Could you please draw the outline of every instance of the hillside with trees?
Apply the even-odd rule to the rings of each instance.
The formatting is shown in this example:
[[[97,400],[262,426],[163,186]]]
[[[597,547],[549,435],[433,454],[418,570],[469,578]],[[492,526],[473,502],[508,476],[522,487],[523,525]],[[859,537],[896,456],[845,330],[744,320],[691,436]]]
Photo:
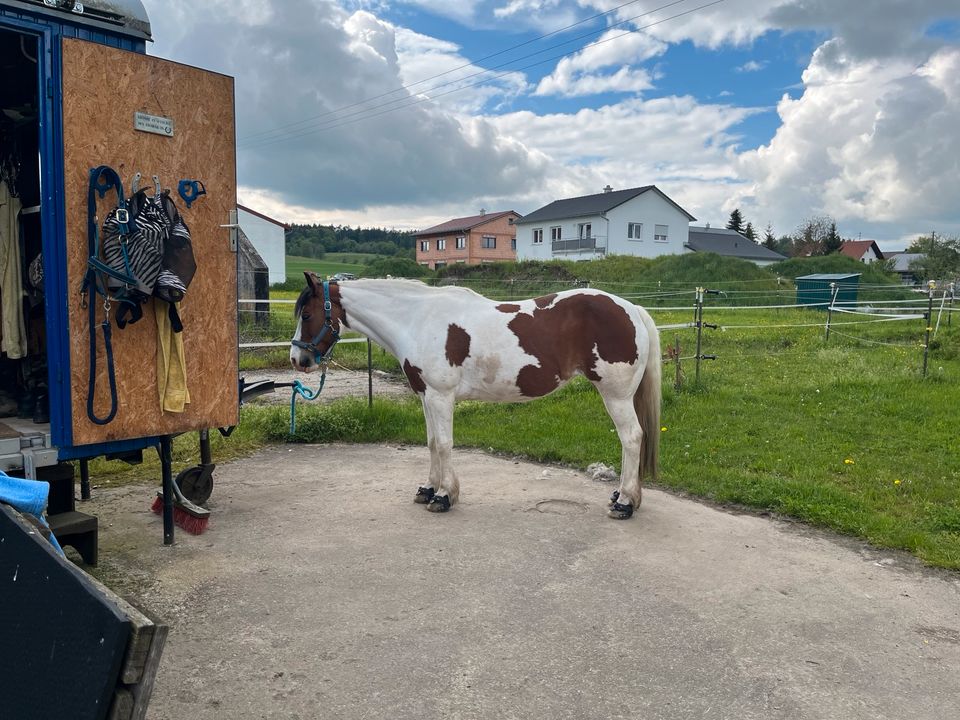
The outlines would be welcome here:
[[[410,231],[402,231],[377,228],[353,228],[349,226],[319,225],[302,225],[294,224],[289,226],[286,235],[286,255],[321,259],[328,253],[340,253],[347,252],[366,253],[391,257],[395,256],[413,259],[415,255],[414,251],[415,233]]]

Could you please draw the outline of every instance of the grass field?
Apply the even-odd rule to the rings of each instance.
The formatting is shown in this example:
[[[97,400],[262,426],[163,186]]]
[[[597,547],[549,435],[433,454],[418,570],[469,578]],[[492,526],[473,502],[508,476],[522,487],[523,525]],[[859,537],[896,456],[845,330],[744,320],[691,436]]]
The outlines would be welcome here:
[[[356,274],[368,260],[378,256],[361,253],[328,253],[323,259],[319,259],[294,256],[286,256],[286,271],[288,282],[294,282],[299,283],[303,281],[303,271],[312,271],[324,278],[340,272],[346,272]]]
[[[661,486],[718,502],[769,511],[862,538],[880,546],[905,549],[931,564],[960,570],[960,456],[955,450],[960,404],[960,331],[942,324],[931,347],[928,378],[921,377],[923,320],[834,326],[829,344],[824,343],[824,312],[805,310],[736,311],[708,308],[705,319],[726,329],[704,332],[703,352],[719,358],[703,364],[700,384],[693,383],[693,361],[682,362],[685,379],[680,391],[673,388],[674,366],[664,367]],[[611,423],[590,383],[579,381],[548,398],[530,404],[498,405],[464,402],[457,406],[455,430],[457,444],[582,467],[596,461],[619,465],[619,446]],[[331,405],[302,407],[296,441],[321,442],[332,440],[425,443],[425,434],[419,402],[377,402],[371,414],[363,401],[343,401]],[[268,441],[287,441],[287,410],[279,408],[250,410],[243,416],[249,432]],[[664,347],[680,337],[682,357],[694,354],[693,330],[664,331]],[[659,325],[688,321],[690,312],[654,312]],[[835,322],[862,322],[862,318],[835,317]],[[471,491],[469,478],[463,478],[466,493]]]
[[[879,546],[904,549],[935,565],[960,570],[960,455],[955,449],[960,420],[960,313],[949,327],[945,316],[930,344],[927,378],[921,376],[924,319],[877,323],[875,316],[834,314],[830,342],[824,342],[824,311],[783,308],[735,310],[720,306],[740,303],[735,290],[728,297],[708,296],[704,320],[721,327],[704,331],[702,352],[718,359],[702,362],[700,383],[694,383],[695,367],[691,359],[682,360],[683,384],[674,390],[674,364],[665,364],[660,486],[718,502],[772,512],[866,539]],[[458,404],[455,427],[456,445],[480,448],[584,468],[593,461],[619,465],[619,446],[611,423],[590,383],[579,381],[548,398],[528,404],[496,405],[467,402]],[[364,401],[301,406],[296,442],[351,441],[426,443],[420,404],[414,400],[405,402],[378,401],[370,413]],[[239,434],[217,447],[218,460],[239,455],[262,443],[289,441],[287,408],[245,408]],[[272,305],[267,327],[247,325],[255,339],[290,340],[294,327],[291,305]],[[242,355],[242,367],[286,366],[286,348]],[[695,354],[695,331],[683,328],[662,331],[663,351],[679,337],[681,359]],[[340,345],[334,360],[350,368],[366,367],[365,345]],[[650,309],[659,326],[691,321],[693,310]],[[377,368],[400,375],[396,360],[377,349],[374,357]],[[751,295],[751,303],[790,304],[791,292],[771,296]],[[874,302],[902,300],[904,290],[876,288]],[[686,307],[692,302],[692,293],[656,301]],[[184,459],[196,450],[181,438],[178,451]],[[298,294],[291,290],[271,297],[293,299]],[[464,478],[465,492],[470,492],[470,478]]]

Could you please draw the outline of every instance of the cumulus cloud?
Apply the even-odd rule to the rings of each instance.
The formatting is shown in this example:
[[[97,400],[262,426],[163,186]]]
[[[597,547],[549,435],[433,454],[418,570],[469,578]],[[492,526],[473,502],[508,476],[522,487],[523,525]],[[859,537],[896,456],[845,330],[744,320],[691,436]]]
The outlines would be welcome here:
[[[843,39],[846,53],[853,58],[879,58],[930,53],[937,44],[924,34],[931,23],[940,18],[960,16],[960,8],[955,0],[872,0],[868,3],[837,2],[833,0],[781,0],[765,15],[765,21],[772,26],[785,30],[821,29]]]
[[[617,189],[655,183],[663,189],[684,198],[684,206],[696,215],[706,210],[705,195],[698,190],[708,186],[722,187],[722,200],[732,194],[731,184],[737,184],[734,148],[737,138],[732,128],[757,110],[720,105],[702,105],[689,96],[645,100],[634,98],[595,109],[583,109],[574,114],[558,113],[539,116],[527,111],[512,113],[489,119],[502,133],[516,138],[526,146],[541,152],[556,161],[544,186],[532,188],[524,198],[531,210],[556,198],[598,192],[608,183]]]
[[[396,28],[396,45],[401,81],[412,94],[431,99],[451,112],[462,113],[479,113],[489,104],[501,105],[527,89],[528,83],[523,73],[504,70],[489,71],[471,63],[459,53],[459,49],[455,44],[401,28]]]
[[[650,72],[643,68],[630,67],[635,63],[639,63],[661,54],[667,48],[664,44],[646,35],[628,32],[621,28],[606,31],[597,41],[571,56],[563,58],[558,62],[553,72],[541,79],[535,91],[535,95],[553,95],[574,96],[613,91],[618,92],[638,92],[651,88],[653,79]],[[612,73],[601,71],[612,66],[618,68]]]
[[[759,61],[751,60],[736,68],[737,72],[757,72],[763,69],[768,64],[767,61]]]
[[[356,209],[383,204],[406,205],[465,201],[491,193],[509,194],[539,180],[546,169],[545,158],[499,132],[484,119],[446,111],[427,101],[381,115],[367,112],[366,98],[382,96],[372,104],[379,106],[395,98],[409,98],[407,90],[390,95],[420,68],[404,69],[396,28],[364,10],[348,13],[329,0],[286,0],[264,9],[259,3],[216,0],[203,4],[174,0],[150,9],[161,55],[235,75],[239,146],[237,175],[246,190],[269,189],[292,206]],[[426,54],[456,62],[455,49],[437,44]],[[405,35],[406,47],[422,42],[409,33]],[[474,95],[472,110],[481,103]]]
[[[558,197],[655,182],[702,221],[721,222],[736,205],[759,227],[771,221],[779,233],[793,229],[806,217],[827,212],[838,219],[843,233],[899,239],[919,230],[960,231],[956,204],[960,150],[960,47],[928,32],[931,22],[960,16],[956,0],[871,0],[869,5],[828,0],[729,0],[564,58],[534,84],[521,71],[455,94],[434,86],[483,69],[470,64],[457,45],[384,21],[423,8],[466,26],[506,30],[500,49],[516,41],[516,28],[552,30],[586,16],[616,8],[624,0],[283,0],[210,0],[203,2],[146,0],[157,38],[157,54],[236,76],[242,198],[255,198],[269,214],[296,219],[322,216],[324,220],[417,227],[487,207],[528,211]],[[738,124],[760,110],[737,106],[728,89],[717,93],[715,102],[687,97],[654,97],[659,76],[646,65],[678,43],[691,42],[705,53],[734,46],[747,49],[763,34],[813,30],[820,40],[799,85],[777,103],[778,130],[769,142],[745,153],[739,147]],[[642,25],[698,6],[706,0],[692,0],[638,19],[667,0],[644,0],[616,10],[607,21]],[[381,96],[376,106],[398,97],[411,107],[358,122],[366,98]],[[549,112],[513,109],[529,95],[527,107],[569,107],[574,97],[589,98],[581,111]],[[623,102],[591,107],[589,95],[613,92],[631,93]],[[461,66],[467,66],[407,91],[397,88]],[[744,74],[761,69],[767,57],[760,55],[739,67]],[[622,33],[625,27],[610,27],[602,39]],[[291,142],[270,141],[297,134]]]
[[[536,28],[544,32],[552,32],[569,26],[579,21],[577,8],[562,0],[511,0],[505,5],[493,7],[493,16],[498,19],[505,19],[523,26]]]
[[[873,228],[888,224],[887,232],[904,234],[912,227],[957,226],[956,202],[960,172],[960,139],[956,119],[960,113],[960,48],[944,47],[919,66],[909,60],[860,60],[844,41],[835,38],[818,49],[803,76],[806,89],[800,98],[783,97],[777,108],[782,124],[770,143],[738,157],[738,170],[751,184],[728,204],[748,208],[748,213],[772,219],[775,224],[789,224],[816,213],[828,213],[849,227],[863,225]]]
[[[754,0],[726,0],[721,3],[700,9],[676,19],[652,27],[647,32],[665,42],[672,43],[690,41],[701,47],[718,48],[724,45],[745,46],[770,31],[818,30],[846,39],[849,53],[857,57],[887,57],[930,47],[930,40],[924,33],[931,22],[941,18],[958,16],[957,0],[871,0],[867,2],[839,2],[835,0],[775,0],[759,3]],[[663,0],[646,0],[617,10],[617,16],[621,19],[637,14],[639,8],[652,10],[666,4]],[[667,17],[696,8],[703,3],[690,2],[663,9],[650,17],[656,19]],[[622,3],[613,0],[582,0],[583,4],[602,12]]]

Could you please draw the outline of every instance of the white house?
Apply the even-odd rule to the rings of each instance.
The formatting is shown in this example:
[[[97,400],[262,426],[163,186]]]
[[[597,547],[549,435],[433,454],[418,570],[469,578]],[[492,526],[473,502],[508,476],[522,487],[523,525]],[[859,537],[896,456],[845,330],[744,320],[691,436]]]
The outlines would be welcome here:
[[[269,284],[281,283],[286,280],[285,254],[285,224],[249,208],[238,204],[238,223],[269,269]]]
[[[689,222],[696,219],[656,187],[649,186],[614,191],[608,185],[602,193],[554,201],[516,221],[517,260],[592,259],[609,254],[632,255],[646,257],[683,253],[688,240]]]

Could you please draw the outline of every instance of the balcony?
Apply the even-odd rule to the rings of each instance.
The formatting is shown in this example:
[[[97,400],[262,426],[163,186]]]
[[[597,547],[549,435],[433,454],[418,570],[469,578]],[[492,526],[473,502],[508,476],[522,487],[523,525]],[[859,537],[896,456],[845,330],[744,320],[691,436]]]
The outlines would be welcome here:
[[[551,241],[553,255],[563,254],[584,253],[601,255],[606,253],[606,239],[595,236],[588,237],[554,240]]]

